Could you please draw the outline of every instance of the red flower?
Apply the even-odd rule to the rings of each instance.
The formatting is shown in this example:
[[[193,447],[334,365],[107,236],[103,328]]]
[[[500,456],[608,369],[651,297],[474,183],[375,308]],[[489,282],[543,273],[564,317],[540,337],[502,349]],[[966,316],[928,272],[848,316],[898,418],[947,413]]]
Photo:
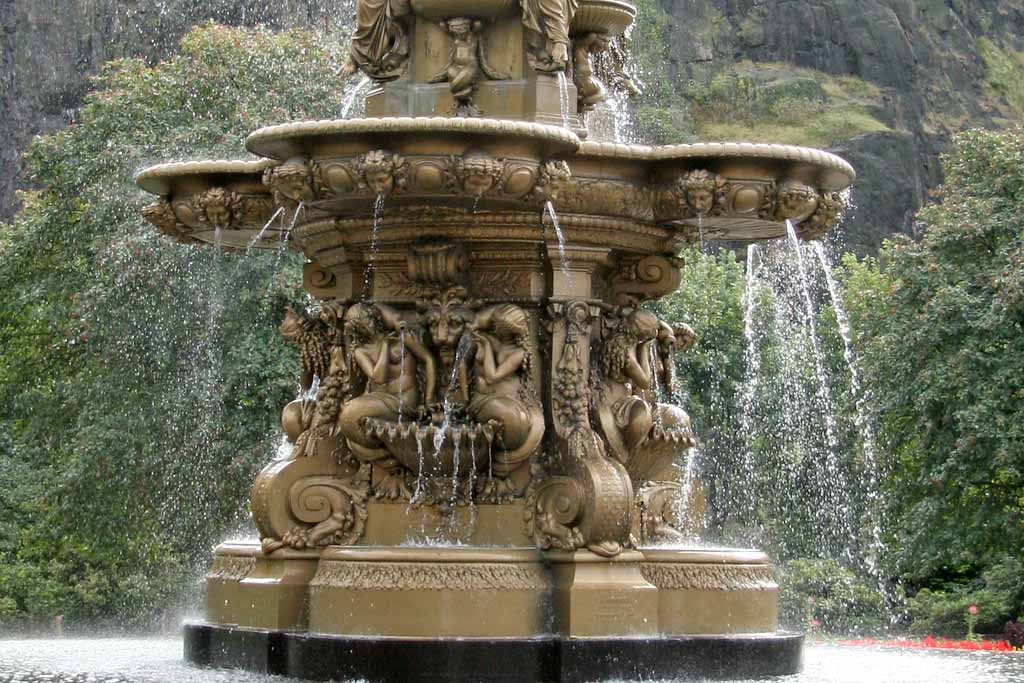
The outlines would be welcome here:
[[[977,615],[978,613],[978,608],[977,606],[972,604],[968,608],[968,612],[972,615]]]

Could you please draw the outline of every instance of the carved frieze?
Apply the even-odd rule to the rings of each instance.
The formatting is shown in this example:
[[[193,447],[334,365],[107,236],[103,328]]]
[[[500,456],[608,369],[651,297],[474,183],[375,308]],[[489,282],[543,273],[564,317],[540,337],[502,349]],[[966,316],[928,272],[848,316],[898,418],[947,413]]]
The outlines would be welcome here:
[[[310,583],[311,587],[330,587],[363,591],[386,590],[413,591],[481,591],[547,590],[547,582],[544,569],[539,563],[503,563],[495,562],[434,564],[425,562],[360,562],[324,560],[320,562],[316,575]]]
[[[216,554],[210,570],[205,577],[208,579],[214,579],[224,581],[239,581],[245,578],[253,568],[255,564],[255,560],[252,556],[247,557]]]
[[[770,566],[763,565],[694,564],[645,562],[641,564],[641,572],[645,580],[661,589],[674,590],[748,591],[774,590],[778,588],[773,578]]]

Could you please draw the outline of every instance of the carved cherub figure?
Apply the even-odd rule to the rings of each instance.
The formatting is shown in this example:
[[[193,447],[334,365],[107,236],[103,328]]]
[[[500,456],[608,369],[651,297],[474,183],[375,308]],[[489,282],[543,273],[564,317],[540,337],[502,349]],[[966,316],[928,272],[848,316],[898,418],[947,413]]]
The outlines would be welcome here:
[[[778,188],[775,218],[780,221],[791,220],[795,224],[805,220],[815,212],[818,204],[818,194],[813,188],[794,180],[788,180]]]
[[[812,215],[796,227],[796,231],[801,239],[808,240],[818,239],[822,237],[835,225],[846,206],[846,202],[841,194],[836,192],[826,192],[821,195],[816,209]]]
[[[485,47],[481,34],[482,22],[477,19],[458,17],[445,20],[439,23],[448,33],[452,40],[449,61],[444,70],[432,77],[428,82],[433,83],[448,82],[456,105],[455,114],[461,116],[478,116],[482,112],[471,102],[478,83],[483,77],[493,80],[507,80],[510,76],[491,67],[487,61]]]
[[[466,194],[474,198],[478,199],[500,185],[504,169],[504,163],[481,151],[472,150],[467,152],[461,157],[452,157],[449,164],[449,181],[461,187]]]
[[[722,177],[703,169],[698,169],[689,172],[677,179],[676,183],[677,189],[685,207],[695,215],[702,216],[713,215],[725,186],[725,181]]]
[[[293,207],[299,203],[312,201],[315,197],[311,182],[311,174],[308,164],[304,158],[296,158],[287,161],[279,166],[269,168],[264,171],[263,180],[264,185],[271,189],[274,201],[279,206]]]
[[[591,32],[577,37],[573,42],[573,79],[577,89],[578,107],[579,112],[587,112],[593,110],[594,106],[606,99],[606,88],[595,75],[592,58],[597,54],[607,49],[609,44],[609,38],[603,34]]]
[[[563,191],[568,188],[571,181],[571,169],[566,161],[548,161],[540,166],[538,181],[533,191],[538,200],[556,202]]]

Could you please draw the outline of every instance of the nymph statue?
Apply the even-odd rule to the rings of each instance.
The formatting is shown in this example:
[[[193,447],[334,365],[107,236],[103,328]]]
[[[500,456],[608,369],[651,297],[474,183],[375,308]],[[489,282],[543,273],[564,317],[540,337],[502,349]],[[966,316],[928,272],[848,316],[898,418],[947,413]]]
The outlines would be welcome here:
[[[468,412],[471,418],[480,423],[494,422],[501,425],[499,441],[501,448],[494,458],[494,471],[504,476],[526,461],[539,444],[544,432],[544,421],[533,380],[533,354],[530,344],[530,329],[529,318],[525,310],[517,305],[508,303],[491,307],[479,312],[471,325],[474,348],[473,358],[474,378]]]
[[[431,404],[434,400],[436,363],[434,357],[407,328],[395,310],[380,304],[360,303],[349,308],[344,317],[346,341],[355,371],[365,382],[364,393],[345,404],[340,417],[339,430],[358,459],[372,462],[388,470],[398,465],[383,444],[367,432],[363,423],[367,417],[398,421],[400,415],[414,415],[424,401]],[[418,370],[422,364],[425,387],[422,397],[419,389]]]
[[[630,456],[646,439],[654,425],[653,408],[642,396],[652,389],[656,381],[653,350],[660,330],[660,322],[654,314],[642,309],[635,309],[626,316],[606,340],[601,359],[602,384],[598,400],[602,428],[616,458],[625,464]]]
[[[658,392],[663,386],[670,395],[673,378],[673,354],[692,345],[696,337],[688,326],[669,326],[647,310],[634,309],[623,318],[619,318],[605,340],[600,369],[602,375],[597,404],[599,423],[613,455],[626,466],[635,484],[659,478],[670,469],[676,455],[695,445],[689,415],[679,406],[659,402]]]

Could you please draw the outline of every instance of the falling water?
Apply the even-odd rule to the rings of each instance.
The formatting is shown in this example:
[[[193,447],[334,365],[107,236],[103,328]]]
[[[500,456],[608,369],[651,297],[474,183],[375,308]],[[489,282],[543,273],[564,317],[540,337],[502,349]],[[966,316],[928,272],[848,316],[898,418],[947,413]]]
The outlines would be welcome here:
[[[569,127],[569,95],[566,75],[564,71],[558,71],[557,75],[559,88],[562,123],[564,127]]]
[[[797,263],[801,286],[806,312],[806,322],[809,332],[818,382],[818,390],[824,413],[828,439],[833,450],[838,448],[834,415],[834,409],[819,343],[817,337],[816,315],[810,293],[806,269],[804,264],[802,247],[791,221],[786,221],[789,239],[797,255]]]
[[[378,194],[375,201],[371,236],[371,240],[369,256],[367,263],[364,269],[364,279],[361,297],[362,302],[368,301],[371,293],[375,263],[379,250],[379,225],[383,209],[385,194]]]
[[[418,464],[416,482],[414,494],[410,502],[417,502],[421,499],[425,462],[425,456],[423,443],[426,436],[426,432],[417,428],[416,433],[417,452]]]
[[[287,248],[291,233],[297,223],[299,215],[304,212],[304,203],[300,202],[296,208],[289,226],[286,230],[281,232],[273,268],[270,277],[267,291],[270,292],[276,283],[279,270],[283,255]]]
[[[363,75],[361,79],[356,86],[347,93],[342,103],[341,114],[341,119],[347,119],[351,109],[356,100],[357,96],[368,86],[371,80],[368,76]]]
[[[453,436],[453,462],[452,485],[452,502],[453,506],[457,503],[458,499],[459,471],[460,459],[461,433]]]
[[[648,348],[648,353],[652,379],[651,384],[652,403],[656,404],[663,400],[659,374],[657,370],[657,350],[655,344],[651,344]],[[655,426],[659,431],[663,428],[663,424],[661,412],[655,404],[653,414],[653,421]]]
[[[881,537],[881,526],[876,517],[878,502],[878,481],[876,439],[874,425],[868,414],[867,404],[868,396],[862,391],[857,360],[854,353],[850,323],[832,273],[832,268],[822,243],[818,241],[812,245],[822,269],[833,306],[843,345],[843,355],[849,371],[851,396],[854,402],[856,424],[861,437],[867,488],[866,492],[867,504],[865,521],[870,527],[871,540],[864,557],[869,572],[877,579],[882,593],[886,595],[890,593],[877,560],[884,549],[884,542]]]
[[[569,262],[566,253],[566,239],[564,234],[561,229],[554,207],[551,201],[546,201],[544,211],[546,216],[550,217],[551,222],[556,234],[560,261],[560,267],[563,277],[568,281],[570,277],[570,273]]]
[[[274,220],[283,215],[284,207],[279,207],[258,233],[248,244],[246,250],[246,254],[248,255],[251,249],[260,241],[267,230],[274,221]]]
[[[676,515],[681,525],[686,524],[690,513],[691,502],[695,471],[696,462],[698,455],[698,449],[695,447],[689,450],[685,455],[686,463],[683,474],[681,485],[681,493],[677,500]]]
[[[780,552],[849,552],[853,535],[852,501],[844,464],[840,457],[836,419],[824,357],[818,338],[816,301],[822,288],[817,280],[811,283],[800,243],[792,229],[786,238],[748,249],[743,307],[746,370],[738,396],[740,404],[740,429],[747,443],[736,455],[727,504],[741,516],[743,525],[756,536],[750,540],[761,543],[760,534],[766,532],[781,545]],[[781,527],[780,519],[799,519],[818,540],[814,550]],[[749,489],[751,481],[761,482],[767,488]],[[765,338],[778,339],[778,343],[762,345]]]
[[[460,338],[453,360],[453,365],[448,386],[446,390],[443,402],[443,416],[441,425],[435,431],[433,442],[435,453],[435,459],[439,461],[446,434],[451,422],[451,418],[454,408],[453,393],[458,383],[458,371],[463,358],[468,351],[472,341],[467,329]],[[455,443],[456,473],[452,476],[457,482],[457,462],[459,442],[459,436],[455,436]]]

